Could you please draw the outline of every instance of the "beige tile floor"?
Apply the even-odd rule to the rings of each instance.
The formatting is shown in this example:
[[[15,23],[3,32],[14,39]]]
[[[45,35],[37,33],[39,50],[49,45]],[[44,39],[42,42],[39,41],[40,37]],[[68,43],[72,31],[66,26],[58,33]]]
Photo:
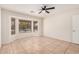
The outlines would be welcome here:
[[[32,37],[28,38],[18,39],[8,44],[4,45],[3,44],[1,49],[0,47],[0,53],[5,54],[16,54],[14,53],[19,54],[78,54],[79,52],[79,45],[77,44],[70,43],[65,41],[59,40],[53,38],[41,37]]]

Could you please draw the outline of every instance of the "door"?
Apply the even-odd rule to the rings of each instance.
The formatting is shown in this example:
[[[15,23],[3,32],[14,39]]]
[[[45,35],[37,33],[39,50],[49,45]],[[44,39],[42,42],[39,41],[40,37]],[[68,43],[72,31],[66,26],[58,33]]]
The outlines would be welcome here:
[[[79,44],[79,15],[76,15],[72,17],[72,42],[75,43]]]

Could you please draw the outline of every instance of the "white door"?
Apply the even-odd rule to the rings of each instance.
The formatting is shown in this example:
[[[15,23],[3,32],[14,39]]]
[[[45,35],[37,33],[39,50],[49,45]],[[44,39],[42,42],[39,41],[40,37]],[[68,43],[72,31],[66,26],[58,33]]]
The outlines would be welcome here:
[[[1,7],[0,9],[0,48],[1,46]]]
[[[72,17],[72,42],[75,43],[79,44],[79,15],[76,15]]]

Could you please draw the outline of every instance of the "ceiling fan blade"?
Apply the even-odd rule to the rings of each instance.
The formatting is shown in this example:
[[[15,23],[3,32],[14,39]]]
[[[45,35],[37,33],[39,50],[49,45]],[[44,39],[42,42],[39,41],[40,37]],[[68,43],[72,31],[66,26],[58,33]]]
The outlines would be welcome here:
[[[51,13],[49,11],[45,10],[47,13]]]
[[[42,11],[42,10],[38,13],[40,14]]]
[[[55,9],[55,7],[49,7],[51,8],[46,8],[45,10]]]

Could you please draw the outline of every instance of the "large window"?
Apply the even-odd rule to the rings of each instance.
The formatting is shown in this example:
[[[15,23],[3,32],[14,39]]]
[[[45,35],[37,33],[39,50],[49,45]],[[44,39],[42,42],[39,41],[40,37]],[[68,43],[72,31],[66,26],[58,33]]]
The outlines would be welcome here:
[[[12,35],[15,34],[15,18],[11,18],[11,33]]]
[[[33,32],[37,32],[38,31],[38,21],[33,21],[33,25],[31,20],[23,20],[23,19],[19,19],[19,21],[18,22],[19,22],[19,27],[18,27],[20,33],[32,32],[32,30],[33,30]],[[11,33],[13,35],[13,34],[16,34],[16,32],[15,29],[17,29],[17,28],[15,28],[17,26],[15,25],[15,18],[14,17],[11,18]],[[17,23],[18,24],[18,23]],[[32,29],[33,28],[33,29]]]
[[[33,30],[34,32],[38,31],[38,21],[33,21]]]
[[[31,21],[25,20],[19,20],[19,32],[31,32]]]

